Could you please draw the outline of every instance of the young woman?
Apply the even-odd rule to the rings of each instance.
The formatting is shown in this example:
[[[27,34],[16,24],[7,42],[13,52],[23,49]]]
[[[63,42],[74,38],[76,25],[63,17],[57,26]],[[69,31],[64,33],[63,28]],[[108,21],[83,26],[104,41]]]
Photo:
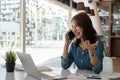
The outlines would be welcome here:
[[[86,69],[87,70],[92,70],[96,73],[100,73],[102,69],[103,51],[104,48],[103,43],[98,37],[97,39],[97,34],[94,28],[93,27],[92,22],[89,16],[85,13],[80,13],[76,15],[72,18],[71,23],[72,23],[72,32],[74,33],[75,37],[71,40],[68,35],[68,34],[71,30],[67,31],[65,35],[65,41],[63,53],[61,59],[61,64],[63,69],[66,69],[70,67],[73,62],[75,63],[78,68],[78,69],[82,70]]]

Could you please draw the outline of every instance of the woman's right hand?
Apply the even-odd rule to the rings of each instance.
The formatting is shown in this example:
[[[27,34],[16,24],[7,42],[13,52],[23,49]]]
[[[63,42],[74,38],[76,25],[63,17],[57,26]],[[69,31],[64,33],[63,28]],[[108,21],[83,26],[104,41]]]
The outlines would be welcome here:
[[[70,28],[70,30],[66,32],[65,37],[65,44],[69,45],[70,44],[72,40],[70,40],[68,34],[71,30]]]
[[[70,30],[66,32],[65,37],[65,41],[64,48],[62,56],[63,59],[66,59],[68,56],[68,50],[69,44],[70,44],[72,40],[69,39],[68,34],[71,30]]]

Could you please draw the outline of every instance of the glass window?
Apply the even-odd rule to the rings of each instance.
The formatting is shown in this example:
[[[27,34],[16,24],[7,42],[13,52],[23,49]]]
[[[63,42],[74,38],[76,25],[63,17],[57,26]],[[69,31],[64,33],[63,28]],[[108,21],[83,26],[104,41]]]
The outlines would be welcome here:
[[[112,35],[119,36],[120,34],[120,18],[119,14],[120,10],[118,9],[120,9],[120,5],[113,5],[113,13],[112,11],[113,15],[112,13],[113,20],[112,25]]]
[[[0,63],[3,63],[4,61],[3,57],[1,56],[4,56],[6,51],[10,49],[11,48],[11,44],[14,43],[15,45],[14,44],[14,49],[20,49],[20,42],[19,44],[20,40],[20,23],[19,19],[20,21],[20,16],[18,16],[20,13],[20,0],[15,0],[17,1],[13,0],[9,0],[9,1],[4,0],[0,0]]]
[[[109,29],[108,25],[109,27],[108,21],[109,15],[109,11],[108,13],[109,8],[106,6],[98,6],[98,12],[100,17],[103,33],[104,31],[104,36],[107,48],[108,46],[108,39],[109,41],[108,36],[109,36],[108,33],[108,27]]]
[[[69,28],[68,24],[69,20],[69,12],[68,10],[70,9],[65,9],[65,8],[60,6],[57,4],[52,3],[48,1],[40,0],[26,0],[26,25],[25,40],[26,38],[25,44],[26,53],[30,53],[36,62],[41,63],[46,60],[52,58],[57,57],[62,55],[63,48],[64,42],[64,37],[65,33]],[[20,0],[10,0],[8,1],[4,0],[0,0],[0,57],[3,57],[1,56],[5,55],[5,51],[11,48],[10,46],[13,42],[15,44],[14,46],[14,50],[19,50],[20,48],[20,39],[21,35],[20,37]],[[4,63],[4,59],[3,58],[0,58],[0,63]],[[21,45],[25,45],[24,44],[21,44]]]
[[[67,29],[68,31],[68,9],[64,9],[64,8],[59,6],[59,5],[52,3],[51,3],[48,1],[40,0],[42,1],[36,0],[26,0],[26,51],[27,53],[31,53],[34,56],[35,53],[36,57],[35,57],[39,63],[41,63],[46,60],[52,58],[57,57],[62,55],[63,48],[64,42],[64,36]]]

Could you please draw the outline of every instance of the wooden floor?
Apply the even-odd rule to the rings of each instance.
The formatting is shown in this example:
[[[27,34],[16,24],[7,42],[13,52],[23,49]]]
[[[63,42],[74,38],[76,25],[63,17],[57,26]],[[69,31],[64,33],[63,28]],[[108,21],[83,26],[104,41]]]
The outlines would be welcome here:
[[[113,63],[114,67],[112,68],[114,68],[114,72],[120,72],[120,58],[113,58]]]

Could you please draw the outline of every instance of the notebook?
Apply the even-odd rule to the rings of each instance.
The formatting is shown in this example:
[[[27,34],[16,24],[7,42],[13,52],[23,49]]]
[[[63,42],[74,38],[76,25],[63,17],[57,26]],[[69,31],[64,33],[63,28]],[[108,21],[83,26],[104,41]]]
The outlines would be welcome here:
[[[37,67],[37,69],[39,72],[43,72],[52,71],[52,69],[46,66],[41,66]],[[25,67],[16,67],[16,70],[19,71],[25,71],[24,68]]]

